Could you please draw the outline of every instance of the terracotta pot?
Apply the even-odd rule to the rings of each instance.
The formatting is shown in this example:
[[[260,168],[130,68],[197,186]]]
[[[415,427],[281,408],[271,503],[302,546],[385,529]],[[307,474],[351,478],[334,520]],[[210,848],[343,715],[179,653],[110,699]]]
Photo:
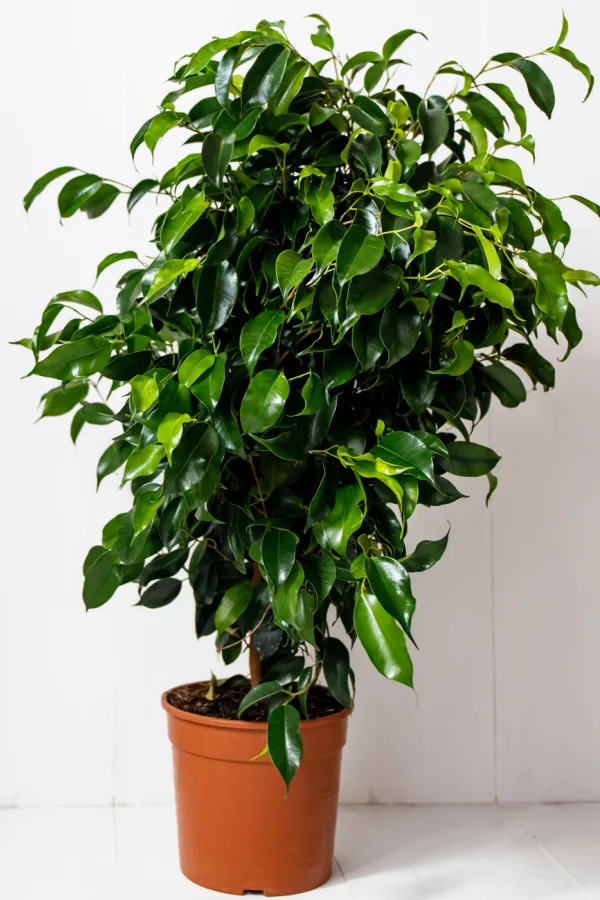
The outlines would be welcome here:
[[[194,883],[218,891],[239,895],[247,891],[262,891],[265,896],[289,895],[314,889],[328,880],[332,871],[342,749],[346,739],[348,710],[324,718],[302,722],[301,731],[304,744],[303,760],[286,799],[284,782],[267,755],[254,759],[266,747],[266,723],[225,720],[183,712],[169,704],[166,692],[161,702],[168,715],[169,735],[173,748],[180,859],[182,872]]]

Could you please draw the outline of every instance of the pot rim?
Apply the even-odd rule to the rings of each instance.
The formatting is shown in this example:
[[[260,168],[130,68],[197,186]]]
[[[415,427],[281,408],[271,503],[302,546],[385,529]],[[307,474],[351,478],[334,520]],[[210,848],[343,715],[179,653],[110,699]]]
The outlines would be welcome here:
[[[169,694],[178,688],[189,686],[203,682],[193,682],[177,685],[163,693],[161,697],[161,705],[166,712],[175,718],[188,722],[199,725],[260,732],[267,730],[267,722],[250,722],[239,719],[234,720],[202,715],[181,710],[171,704],[167,699]],[[329,723],[336,722],[350,715],[352,708],[346,708],[327,716],[301,721],[301,729],[312,729],[325,726]]]

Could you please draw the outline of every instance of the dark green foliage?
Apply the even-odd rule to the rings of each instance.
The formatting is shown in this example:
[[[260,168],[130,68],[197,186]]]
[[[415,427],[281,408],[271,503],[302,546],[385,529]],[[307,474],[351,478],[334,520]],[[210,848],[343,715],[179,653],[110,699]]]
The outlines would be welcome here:
[[[87,608],[100,607],[124,582],[138,582],[141,608],[154,609],[176,601],[183,581],[189,580],[196,603],[196,635],[217,634],[217,647],[229,663],[250,640],[262,658],[263,680],[240,711],[260,700],[270,709],[269,750],[287,784],[302,758],[298,716],[307,714],[306,695],[322,670],[337,702],[351,706],[353,679],[347,647],[329,631],[336,618],[385,676],[411,686],[414,672],[408,649],[416,603],[410,576],[434,566],[446,548],[447,536],[406,548],[407,523],[417,507],[449,504],[463,496],[452,476],[487,476],[493,491],[498,455],[470,438],[493,398],[510,408],[524,402],[528,385],[554,386],[554,368],[533,346],[539,331],[564,334],[569,352],[582,339],[566,286],[598,284],[597,275],[568,268],[562,257],[571,233],[557,204],[526,186],[518,164],[503,154],[516,121],[519,147],[534,153],[524,105],[501,80],[507,68],[523,77],[522,91],[549,117],[555,105],[554,89],[539,63],[513,53],[497,55],[473,75],[452,61],[437,71],[458,76],[457,90],[445,97],[431,91],[424,98],[398,85],[396,52],[418,32],[399,30],[379,52],[365,51],[344,62],[335,56],[329,25],[320,16],[312,44],[326,54],[314,65],[296,52],[278,23],[261,22],[255,30],[212,41],[178,67],[160,111],[142,126],[130,146],[137,159],[176,129],[188,145],[181,161],[156,181],[145,177],[127,192],[96,175],[63,166],[38,179],[24,200],[26,209],[49,183],[69,174],[57,197],[61,216],[99,216],[124,192],[128,211],[152,192],[171,201],[154,226],[155,259],[146,267],[132,250],[112,253],[99,263],[97,275],[116,262],[134,261],[119,281],[114,314],[105,314],[89,290],[68,291],[51,299],[31,340],[21,341],[35,353],[35,373],[62,382],[44,395],[43,417],[74,411],[73,440],[85,424],[120,423],[123,434],[109,445],[98,465],[98,481],[119,469],[133,496],[131,511],[112,520],[86,560],[84,598]],[[566,24],[556,45],[544,51],[569,63],[593,86],[590,70],[563,46]],[[106,391],[108,405],[87,402],[89,383]],[[573,197],[598,215],[600,206],[577,195]],[[200,88],[215,95],[186,98]]]

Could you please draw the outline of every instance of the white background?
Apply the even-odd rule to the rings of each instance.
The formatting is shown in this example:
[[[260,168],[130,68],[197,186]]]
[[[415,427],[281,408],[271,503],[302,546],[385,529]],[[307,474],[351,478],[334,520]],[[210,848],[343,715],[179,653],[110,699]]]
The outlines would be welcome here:
[[[127,143],[164,94],[173,61],[213,37],[252,26],[259,17],[288,19],[290,33],[307,52],[313,0],[242,2],[82,0],[4,0],[0,26],[2,105],[0,244],[3,304],[1,402],[2,548],[0,623],[0,805],[163,803],[171,798],[169,749],[159,698],[162,689],[218,671],[210,638],[199,644],[194,637],[192,597],[186,593],[164,611],[132,609],[133,592],[124,591],[104,608],[84,615],[81,599],[81,564],[88,547],[97,542],[102,524],[125,505],[114,484],[104,483],[96,496],[93,471],[109,432],[89,426],[73,449],[66,418],[34,423],[41,379],[18,380],[29,368],[28,352],[5,343],[31,333],[47,300],[59,290],[92,286],[95,266],[108,252],[134,249],[144,254],[153,202],[141,203],[129,222],[122,201],[97,222],[78,215],[60,227],[52,186],[26,217],[20,200],[36,176],[65,163],[131,184],[154,171],[145,147],[138,153],[139,176],[131,167]],[[411,536],[441,537],[449,518],[453,530],[447,556],[433,572],[415,577],[417,597],[416,695],[379,677],[357,648],[358,698],[345,757],[343,799],[354,802],[459,802],[600,799],[600,599],[598,590],[600,477],[596,465],[600,427],[598,396],[600,324],[599,295],[576,297],[585,342],[559,371],[554,393],[533,393],[518,411],[495,407],[477,438],[501,453],[500,486],[487,512],[483,484],[466,482],[460,486],[471,498],[437,512],[423,511]],[[553,0],[433,0],[421,4],[321,2],[320,11],[330,19],[340,52],[377,49],[391,32],[410,26],[429,33],[429,43],[415,36],[403,53],[415,66],[403,76],[418,91],[438,63],[456,57],[473,70],[493,53],[510,50],[527,53],[552,44],[560,31],[560,3]],[[600,200],[597,154],[600,92],[583,105],[584,81],[558,60],[546,66],[557,83],[557,108],[551,124],[535,110],[529,119],[539,147],[534,185],[551,197],[578,192]],[[573,267],[599,268],[600,221],[569,200],[564,206],[575,232],[568,258]],[[594,3],[562,0],[573,29],[567,44],[594,66],[600,17]],[[156,171],[164,171],[177,148],[167,141],[156,157]],[[97,290],[110,309],[114,269],[103,276]],[[548,345],[549,359],[559,358],[561,349]]]

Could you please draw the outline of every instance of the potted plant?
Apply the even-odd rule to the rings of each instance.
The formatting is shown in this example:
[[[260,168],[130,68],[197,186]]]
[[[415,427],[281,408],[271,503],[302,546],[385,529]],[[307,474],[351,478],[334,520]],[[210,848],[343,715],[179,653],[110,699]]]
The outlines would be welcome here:
[[[19,341],[35,354],[33,373],[60,382],[43,395],[42,417],[74,413],[70,423],[73,442],[85,426],[112,423],[117,430],[97,464],[97,484],[117,471],[131,494],[130,508],[109,521],[84,562],[83,598],[87,609],[100,608],[124,583],[138,583],[139,606],[154,610],[175,601],[187,580],[194,596],[197,637],[216,633],[217,650],[228,664],[248,648],[250,674],[177,687],[163,696],[174,748],[182,869],[196,883],[232,893],[289,894],[318,886],[331,872],[341,753],[355,690],[348,648],[357,638],[380,673],[411,688],[414,598],[410,574],[431,568],[445,552],[448,534],[411,547],[406,527],[418,504],[439,507],[463,496],[451,476],[487,477],[492,494],[498,454],[470,438],[494,398],[513,408],[527,399],[521,374],[546,390],[554,386],[555,369],[534,347],[539,330],[566,341],[567,355],[582,339],[567,287],[599,284],[595,274],[570,267],[562,260],[571,232],[558,205],[528,185],[511,149],[535,155],[524,107],[503,79],[508,70],[521,76],[532,101],[550,118],[555,103],[552,84],[538,62],[515,53],[496,54],[474,75],[453,60],[440,66],[422,97],[400,85],[405,41],[421,34],[409,28],[391,36],[381,49],[340,60],[326,19],[315,15],[317,62],[306,60],[289,41],[282,22],[260,22],[255,29],[212,41],[177,64],[169,93],[131,141],[132,156],[176,128],[186,140],[183,158],[159,178],[146,177],[130,189],[94,174],[63,166],[38,179],[25,198],[25,209],[50,182],[68,175],[57,198],[61,217],[101,215],[124,193],[128,210],[153,196],[160,204],[149,262],[130,251],[112,253],[100,262],[97,273],[127,260],[113,308],[106,312],[89,289],[66,291],[49,300],[33,338]],[[565,45],[566,19],[558,41],[542,53],[567,60],[593,87],[592,73]],[[596,203],[574,197],[598,215]]]

